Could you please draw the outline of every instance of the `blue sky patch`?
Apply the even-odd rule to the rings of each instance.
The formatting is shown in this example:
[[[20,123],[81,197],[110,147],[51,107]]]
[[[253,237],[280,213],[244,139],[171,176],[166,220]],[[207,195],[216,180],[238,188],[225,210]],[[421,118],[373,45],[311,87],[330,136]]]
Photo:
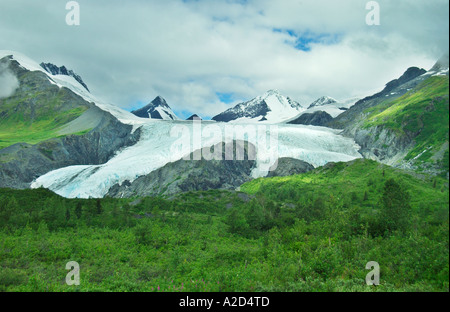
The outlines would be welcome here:
[[[298,33],[293,30],[289,29],[284,29],[274,28],[273,30],[274,32],[283,33],[287,34],[295,40],[291,41],[286,41],[287,44],[292,45],[295,49],[307,52],[311,51],[311,44],[320,43],[318,44],[329,45],[337,44],[341,39],[341,35],[337,34],[323,33],[319,33],[319,34],[308,31],[302,33]]]
[[[145,106],[151,102],[137,101],[130,107],[124,109],[130,112],[134,110],[136,110],[141,108]]]
[[[227,104],[232,103],[234,101],[234,97],[233,93],[224,93],[216,92],[216,94],[221,102]]]

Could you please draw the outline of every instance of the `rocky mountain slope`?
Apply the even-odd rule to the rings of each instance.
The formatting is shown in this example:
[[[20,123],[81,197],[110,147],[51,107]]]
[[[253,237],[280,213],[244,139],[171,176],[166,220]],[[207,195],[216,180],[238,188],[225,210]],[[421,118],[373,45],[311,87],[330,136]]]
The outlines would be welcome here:
[[[15,143],[22,142],[34,144],[46,139],[57,137],[59,128],[77,118],[89,109],[92,105],[76,94],[72,92],[67,88],[61,88],[54,84],[44,72],[38,71],[30,71],[24,68],[15,60],[8,56],[0,59],[0,64],[16,78],[18,82],[18,88],[10,95],[4,98],[0,99],[0,148],[9,146]],[[87,130],[94,127],[93,125],[88,125],[83,129],[78,131]]]
[[[114,156],[116,152],[122,148],[135,144],[139,140],[140,129],[131,134],[132,126],[122,124],[109,114],[104,114],[97,127],[85,134],[81,135],[69,135],[47,140],[34,145],[23,143],[18,143],[0,150],[0,187],[21,188],[29,188],[31,182],[35,179],[53,170],[64,167],[75,165],[91,165],[104,163]]]
[[[59,80],[53,74],[47,73],[37,65],[19,58],[20,62],[12,55],[8,55],[0,59],[1,68],[12,74],[18,80],[18,87],[11,95],[0,99],[0,187],[27,188],[34,179],[52,170],[71,165],[99,164],[107,161],[121,148],[134,144],[139,138],[140,130],[133,131],[133,126],[123,124],[110,113],[101,109],[91,102],[87,101],[69,88],[57,84]]]
[[[448,172],[448,123],[449,101],[448,69],[443,69],[448,61],[448,54],[447,61],[441,59],[429,72],[415,67],[410,68],[398,79],[389,82],[382,91],[359,101],[348,110],[340,115],[327,125],[343,129],[343,134],[353,138],[361,147],[360,153],[366,158],[373,159],[394,166],[437,174],[444,174]]]
[[[321,126],[325,126],[333,120],[333,117],[326,112],[324,111],[319,110],[312,113],[306,113],[299,115],[301,116],[287,123],[292,124],[301,124],[306,125]]]
[[[381,91],[373,95],[365,97],[357,102],[349,109],[340,115],[330,124],[334,127],[343,129],[352,126],[355,122],[355,118],[359,119],[364,118],[364,110],[377,105],[384,101],[393,100],[403,95],[421,82],[427,78],[421,75],[426,74],[426,70],[415,67],[412,67],[407,69],[405,73],[399,78],[393,80],[386,84],[385,88]]]

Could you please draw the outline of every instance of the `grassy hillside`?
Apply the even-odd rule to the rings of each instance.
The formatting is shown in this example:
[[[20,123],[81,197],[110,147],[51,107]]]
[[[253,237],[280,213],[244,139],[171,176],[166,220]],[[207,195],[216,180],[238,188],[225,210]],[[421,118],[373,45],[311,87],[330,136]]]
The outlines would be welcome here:
[[[415,146],[406,157],[405,160],[410,160],[415,158],[420,161],[429,162],[435,161],[432,156],[438,153],[437,157],[441,162],[441,166],[448,172],[448,151],[449,129],[449,80],[448,76],[435,76],[427,79],[404,95],[392,101],[386,101],[365,111],[367,115],[364,127],[367,128],[377,126],[382,126],[394,131],[400,136],[408,136],[414,138]]]
[[[323,198],[331,194],[338,198],[350,197],[349,202],[356,201],[363,207],[368,207],[376,209],[379,204],[379,196],[382,192],[383,182],[392,178],[398,180],[411,194],[411,208],[418,211],[426,205],[431,209],[445,206],[449,199],[442,195],[448,191],[448,180],[439,177],[433,178],[424,175],[416,177],[402,170],[390,167],[371,160],[363,159],[358,159],[347,163],[332,163],[304,174],[285,177],[263,178],[253,180],[241,186],[241,190],[250,194],[266,194],[271,199],[294,203],[303,202],[316,198]]]
[[[17,92],[12,96],[8,98],[0,100],[0,149],[21,142],[33,144],[58,136],[58,129],[62,126],[78,117],[89,108],[89,104],[66,88],[59,88],[49,83],[47,78],[41,76],[45,74],[37,72],[28,72],[19,78],[23,83]]]
[[[242,186],[244,192],[214,191],[184,193],[171,198],[150,197],[131,199],[64,199],[46,190],[0,190],[0,290],[7,291],[305,291],[449,291],[449,252],[448,181],[438,178],[429,179],[407,175],[398,170],[366,160],[358,160],[350,163],[331,164],[310,173],[282,178],[258,179]],[[65,265],[69,260],[80,263],[81,286],[67,286]],[[370,261],[378,261],[381,269],[381,285],[367,286],[365,264]]]

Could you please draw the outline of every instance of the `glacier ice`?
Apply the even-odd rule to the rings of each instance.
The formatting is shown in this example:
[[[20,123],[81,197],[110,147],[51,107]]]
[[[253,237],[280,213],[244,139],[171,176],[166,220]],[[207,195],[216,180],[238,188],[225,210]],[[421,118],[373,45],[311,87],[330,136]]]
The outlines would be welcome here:
[[[183,121],[149,120],[142,127],[142,133],[140,141],[134,145],[124,149],[106,163],[100,165],[78,166],[71,166],[52,171],[38,178],[31,184],[31,188],[44,187],[50,189],[60,195],[69,198],[102,198],[114,184],[120,184],[127,180],[132,181],[140,176],[145,175],[169,163],[183,158],[199,148],[211,146],[221,141],[228,142],[234,139],[244,138],[257,147],[257,165],[252,174],[254,178],[265,176],[268,170],[278,157],[290,157],[306,161],[316,167],[330,162],[347,161],[362,157],[358,152],[359,146],[351,139],[341,136],[338,130],[321,127],[282,124],[268,125],[231,125],[226,123],[204,122],[198,125],[190,121]],[[221,132],[219,136],[212,136],[208,139],[206,134],[201,140],[196,139],[195,131],[197,126],[202,131],[214,129]],[[181,137],[173,133],[180,133],[178,128],[186,137],[180,139],[189,143],[189,149],[181,148],[174,148]],[[276,155],[272,155],[274,150],[270,138],[274,129],[277,133],[276,144]],[[255,131],[256,135],[238,132],[250,129],[258,127]],[[261,148],[260,140],[266,140],[271,149]]]

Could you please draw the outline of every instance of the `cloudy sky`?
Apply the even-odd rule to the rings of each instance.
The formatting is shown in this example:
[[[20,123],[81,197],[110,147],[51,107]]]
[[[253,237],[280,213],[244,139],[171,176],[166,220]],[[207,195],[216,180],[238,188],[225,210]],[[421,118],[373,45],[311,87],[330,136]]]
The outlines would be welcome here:
[[[78,0],[80,8],[80,26],[66,25],[66,0],[0,0],[0,49],[18,51],[39,62],[43,61],[66,66],[82,76],[92,93],[128,110],[145,105],[158,95],[162,95],[180,117],[188,117],[189,113],[196,113],[204,117],[210,117],[241,101],[250,99],[270,89],[275,89],[297,101],[307,104],[325,94],[341,101],[351,97],[369,95],[381,89],[389,81],[399,76],[410,66],[430,68],[440,56],[448,50],[449,22],[449,0],[380,0],[380,25],[370,26],[366,24],[367,0],[126,0]]]

